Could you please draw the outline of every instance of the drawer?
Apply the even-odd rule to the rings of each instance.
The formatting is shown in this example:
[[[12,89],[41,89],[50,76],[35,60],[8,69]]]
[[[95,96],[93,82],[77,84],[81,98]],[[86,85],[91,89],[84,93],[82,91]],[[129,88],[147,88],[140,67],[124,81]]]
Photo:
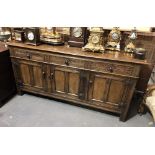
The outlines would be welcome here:
[[[35,53],[34,55],[34,53],[30,53],[30,58],[33,60],[42,61],[43,63],[44,59],[44,55],[39,54]]]
[[[86,68],[87,69],[88,68],[87,63],[87,61],[85,60],[73,57],[67,57],[63,56],[63,57],[58,55],[56,56],[57,55],[53,55],[49,57],[49,62],[53,64],[67,66],[75,67],[80,68]]]
[[[68,57],[62,56],[64,57],[57,55],[53,55],[49,57],[49,62],[53,64],[69,66],[79,68],[87,69],[93,71],[107,73],[113,74],[117,74],[125,76],[131,76],[138,77],[140,69],[140,67],[139,65],[135,65],[123,63],[119,62],[120,63],[109,61],[98,61],[90,59],[84,59],[73,57]]]
[[[44,55],[36,51],[27,50],[23,49],[18,49],[14,48],[13,52],[11,52],[11,56],[13,56],[24,59],[28,59],[38,61],[42,61],[43,63],[44,59]]]
[[[95,71],[104,72],[122,75],[134,76],[138,76],[139,72],[139,68],[137,65],[138,68],[137,68],[133,65],[119,63],[111,62],[104,61],[102,62],[91,62],[90,67],[90,69]]]

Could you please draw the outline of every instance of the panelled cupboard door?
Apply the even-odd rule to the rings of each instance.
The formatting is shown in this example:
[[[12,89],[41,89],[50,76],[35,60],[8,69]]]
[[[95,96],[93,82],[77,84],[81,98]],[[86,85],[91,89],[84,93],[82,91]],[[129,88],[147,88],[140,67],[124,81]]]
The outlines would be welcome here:
[[[49,67],[48,72],[50,72],[49,80],[48,85],[48,90],[51,92],[59,95],[59,94],[63,95],[62,94],[69,96],[68,97],[74,98],[78,98],[79,93],[80,77],[80,71],[75,69],[59,66],[50,65],[50,69]]]
[[[101,74],[99,73],[91,73],[90,75],[89,84],[88,99],[90,102],[92,104],[103,107],[103,108],[112,109],[110,110],[116,112],[120,113],[120,106],[124,101],[129,90],[128,89],[127,90],[128,86],[126,83],[127,78],[121,77],[113,76]]]
[[[47,76],[46,71],[45,65],[44,65],[40,63],[32,63],[34,64],[30,65],[30,71],[32,75],[32,80],[31,78],[32,82],[32,86],[39,89],[47,91],[46,90],[46,74]]]
[[[14,67],[16,71],[16,75],[18,83],[16,84],[18,85],[22,88],[23,87],[33,87],[40,90],[45,90],[46,86],[45,87],[46,77],[46,70],[45,66],[41,63],[37,63],[28,61],[21,60],[17,60],[13,62]]]

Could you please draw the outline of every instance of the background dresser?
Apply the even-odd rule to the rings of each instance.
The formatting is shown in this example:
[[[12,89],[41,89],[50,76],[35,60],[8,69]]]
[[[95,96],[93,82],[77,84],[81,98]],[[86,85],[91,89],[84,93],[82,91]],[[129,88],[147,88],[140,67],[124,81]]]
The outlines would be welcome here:
[[[9,97],[15,93],[16,89],[15,82],[12,69],[11,60],[9,56],[10,54],[9,55],[9,50],[4,47],[4,44],[0,43],[0,107],[4,104],[4,100],[8,99]]]
[[[148,63],[142,60],[137,60],[128,55],[121,53],[116,52],[114,53],[106,53],[102,54],[100,53],[84,52],[79,48],[68,47],[62,46],[57,46],[53,47],[48,45],[32,46],[21,43],[10,42],[9,46],[14,73],[15,76],[18,93],[21,94],[24,92],[29,92],[72,102],[76,104],[84,105],[90,107],[120,114],[120,120],[125,121],[127,116],[131,101],[137,82],[141,68],[142,66]]]

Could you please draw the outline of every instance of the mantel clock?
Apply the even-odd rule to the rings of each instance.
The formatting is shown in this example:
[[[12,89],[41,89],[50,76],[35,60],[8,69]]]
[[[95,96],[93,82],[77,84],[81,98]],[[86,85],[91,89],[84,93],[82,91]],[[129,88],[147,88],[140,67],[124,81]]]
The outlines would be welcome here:
[[[100,52],[104,52],[103,39],[103,34],[104,32],[102,28],[96,27],[92,27],[94,28],[90,28],[90,35],[88,41],[88,42],[84,48],[83,46],[83,51],[87,51]]]
[[[35,45],[39,45],[40,43],[40,33],[39,28],[29,27],[24,29],[25,33],[25,42],[26,44]]]
[[[24,31],[20,30],[14,30],[14,37],[16,42],[24,42],[24,38],[25,40],[24,35]]]
[[[115,50],[120,51],[120,45],[121,35],[120,31],[118,27],[114,27],[111,31],[108,36],[108,41],[106,45],[106,49],[111,50]]]
[[[57,28],[55,27],[43,27],[45,28],[40,28],[40,34],[41,32],[40,38],[41,42],[46,43],[52,45],[64,45],[64,43],[63,39],[62,34],[58,33]]]
[[[70,30],[70,34],[68,44],[69,46],[78,47],[82,47],[86,44],[87,28],[85,27],[71,27]]]

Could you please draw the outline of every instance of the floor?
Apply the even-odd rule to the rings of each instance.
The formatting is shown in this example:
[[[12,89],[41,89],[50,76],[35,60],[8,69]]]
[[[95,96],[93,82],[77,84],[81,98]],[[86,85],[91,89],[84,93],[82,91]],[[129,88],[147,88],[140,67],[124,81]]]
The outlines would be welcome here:
[[[152,119],[151,115],[148,113],[144,115],[141,116],[137,114],[137,115],[129,119],[128,121],[124,122],[120,122],[118,116],[116,116],[84,108],[68,104],[65,104],[61,102],[48,99],[28,94],[25,94],[22,96],[15,95],[10,101],[1,108],[0,109],[0,126],[3,127],[150,127],[155,126]]]

